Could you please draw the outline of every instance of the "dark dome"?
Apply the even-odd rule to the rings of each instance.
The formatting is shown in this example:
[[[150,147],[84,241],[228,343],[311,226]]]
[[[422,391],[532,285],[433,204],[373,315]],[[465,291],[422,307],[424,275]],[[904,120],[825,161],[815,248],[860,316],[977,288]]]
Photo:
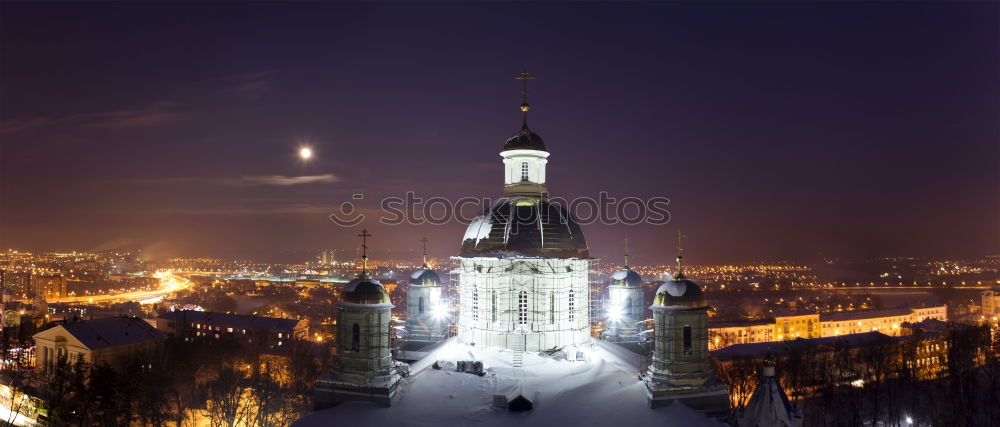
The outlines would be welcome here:
[[[504,151],[521,149],[547,151],[541,137],[528,129],[525,124],[519,132],[509,138],[504,145]]]
[[[418,270],[412,274],[410,283],[414,285],[427,286],[440,286],[440,280],[438,274],[433,270],[424,268],[424,269]]]
[[[620,270],[612,274],[611,286],[621,286],[636,287],[641,285],[642,281],[640,276],[636,272],[629,268]]]
[[[467,257],[485,256],[506,257],[526,256],[531,257],[574,258],[589,258],[589,251],[582,229],[560,204],[554,203],[546,199],[527,197],[505,197],[500,199],[486,212],[472,221],[467,228],[462,244],[460,256]]]
[[[382,284],[376,280],[368,278],[366,275],[362,275],[347,284],[342,295],[343,302],[366,305],[371,305],[388,304],[390,301],[388,294]]]
[[[665,307],[673,307],[702,308],[707,306],[706,300],[699,286],[692,281],[684,279],[676,279],[665,283],[658,288],[654,298],[654,306]]]

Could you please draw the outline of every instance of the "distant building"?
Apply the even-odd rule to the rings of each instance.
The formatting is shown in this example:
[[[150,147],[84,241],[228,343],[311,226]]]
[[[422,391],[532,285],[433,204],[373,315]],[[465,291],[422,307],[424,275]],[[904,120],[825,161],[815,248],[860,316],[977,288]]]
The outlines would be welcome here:
[[[1000,287],[994,287],[989,290],[985,291],[982,296],[982,315],[986,318],[994,318],[1000,315]]]
[[[321,252],[320,260],[322,265],[330,265],[335,264],[335,251],[332,249],[326,249]]]
[[[864,312],[858,312],[836,313],[828,315],[824,315],[822,320],[823,336],[826,337],[867,332],[879,332],[892,336],[899,336],[902,323],[916,323],[928,319],[947,321],[947,306],[913,309],[907,308],[892,309]]]
[[[198,311],[181,310],[167,313],[154,319],[156,328],[166,334],[185,338],[208,337],[219,339],[225,337],[232,337],[244,342],[257,344],[269,348],[284,346],[293,339],[308,340],[308,321],[304,320],[277,318]]]
[[[42,295],[48,298],[60,298],[68,296],[67,288],[68,280],[65,276],[59,275],[41,275],[41,276],[32,276],[32,286],[36,294]]]
[[[744,322],[731,322],[713,323],[709,329],[710,341],[710,349],[714,350],[732,345],[830,337],[868,332],[879,332],[892,336],[899,336],[903,323],[915,323],[930,319],[948,321],[947,305],[930,307],[889,309],[873,311],[844,312],[819,314],[813,313],[779,315],[772,319]]]
[[[80,356],[85,363],[94,364],[107,363],[114,366],[132,358],[159,351],[160,347],[166,336],[144,320],[132,317],[115,317],[96,320],[72,322],[56,326],[34,335],[36,362],[36,367],[43,372],[52,368],[62,355],[68,362],[73,364]]]

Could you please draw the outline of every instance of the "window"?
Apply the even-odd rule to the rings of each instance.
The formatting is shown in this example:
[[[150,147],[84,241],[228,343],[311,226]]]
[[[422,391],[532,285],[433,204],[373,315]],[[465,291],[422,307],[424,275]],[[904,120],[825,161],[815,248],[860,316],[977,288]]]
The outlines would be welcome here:
[[[683,330],[683,348],[684,354],[692,354],[692,333],[690,325],[684,325]]]
[[[493,291],[491,297],[491,321],[495,322],[496,320],[497,322],[497,298],[496,291]]]
[[[549,319],[549,323],[554,325],[555,321],[555,314],[556,308],[554,292],[550,292],[550,299],[549,312],[550,314]]]
[[[529,177],[529,172],[528,162],[522,162],[521,167],[521,180],[524,181],[528,181]]]
[[[631,297],[627,297],[624,303],[624,318],[629,321],[633,318],[632,307],[632,302]]]
[[[569,318],[570,322],[575,320],[575,294],[572,288],[569,292],[568,300]]]
[[[356,352],[360,350],[360,328],[359,324],[355,323],[352,328],[352,332],[351,351]]]
[[[474,288],[473,290],[472,297],[472,312],[473,320],[478,320],[478,289]]]
[[[526,291],[520,291],[518,298],[518,323],[522,325],[527,324],[527,319],[528,299]]]
[[[421,315],[422,314],[424,313],[424,298],[422,297],[421,296],[418,300],[418,311]]]

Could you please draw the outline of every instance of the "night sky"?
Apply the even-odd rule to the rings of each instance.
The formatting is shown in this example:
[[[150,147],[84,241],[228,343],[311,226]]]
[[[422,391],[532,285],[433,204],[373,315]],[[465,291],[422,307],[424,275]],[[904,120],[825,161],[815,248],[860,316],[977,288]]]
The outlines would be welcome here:
[[[1000,253],[1000,6],[996,2],[769,3],[340,4],[182,3],[2,3],[0,9],[0,248],[43,249],[143,248],[153,255],[248,257],[267,261],[301,260],[312,250],[329,247],[353,251],[360,228],[339,228],[326,218],[355,193],[364,193],[361,209],[377,209],[379,198],[413,191],[424,197],[498,196],[503,186],[499,150],[520,125],[518,72],[527,67],[533,74],[530,123],[551,151],[547,181],[553,196],[668,196],[672,221],[666,226],[585,225],[593,256],[618,264],[623,238],[630,238],[634,263],[672,259],[677,227],[688,236],[685,256],[694,263],[902,256],[968,257]],[[368,220],[375,256],[408,255],[426,234],[433,257],[456,255],[465,225],[384,226]],[[296,158],[296,149],[307,142],[317,154],[307,165]]]

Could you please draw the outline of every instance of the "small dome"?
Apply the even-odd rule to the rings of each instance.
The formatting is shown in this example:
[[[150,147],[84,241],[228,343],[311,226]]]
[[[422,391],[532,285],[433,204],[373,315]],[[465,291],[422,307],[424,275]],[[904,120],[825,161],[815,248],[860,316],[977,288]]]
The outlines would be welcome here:
[[[376,280],[370,278],[366,275],[360,275],[359,277],[349,282],[342,293],[343,301],[348,303],[368,305],[388,304],[390,301],[388,294],[382,284]]]
[[[504,145],[504,151],[521,149],[546,151],[544,143],[541,137],[528,129],[525,124],[519,132],[507,139],[506,143]]]
[[[619,270],[612,274],[611,279],[611,286],[619,286],[636,287],[641,286],[642,280],[639,274],[638,274],[630,268],[625,268],[627,269]]]
[[[655,295],[654,302],[654,306],[663,307],[676,307],[699,308],[706,307],[707,305],[704,295],[699,286],[692,281],[684,279],[677,279],[667,282],[659,287]]]
[[[440,279],[437,273],[430,269],[422,269],[414,272],[411,276],[411,284],[423,286],[440,286]]]
[[[581,227],[559,203],[553,203],[546,199],[527,197],[505,197],[497,200],[489,210],[475,219],[468,225],[462,244],[460,256],[467,257],[487,256],[492,257],[508,257],[589,258],[588,246]]]

